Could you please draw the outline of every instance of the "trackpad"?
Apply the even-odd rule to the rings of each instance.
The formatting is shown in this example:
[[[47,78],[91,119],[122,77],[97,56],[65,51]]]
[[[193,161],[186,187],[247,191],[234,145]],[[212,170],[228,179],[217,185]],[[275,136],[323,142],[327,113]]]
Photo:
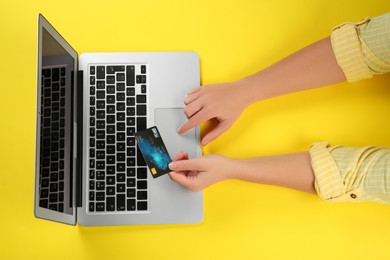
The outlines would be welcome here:
[[[177,129],[184,123],[188,120],[187,119],[182,108],[156,108],[154,117],[156,125],[160,133],[169,153],[172,159],[180,150],[187,152],[190,158],[195,158],[198,144],[196,133],[196,128],[194,128],[181,135],[177,134]]]

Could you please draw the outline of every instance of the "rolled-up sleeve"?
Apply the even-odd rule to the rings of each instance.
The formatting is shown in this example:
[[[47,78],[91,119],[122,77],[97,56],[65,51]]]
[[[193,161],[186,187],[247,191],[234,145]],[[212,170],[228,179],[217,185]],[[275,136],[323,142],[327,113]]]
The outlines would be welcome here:
[[[366,18],[356,23],[344,23],[334,28],[331,37],[332,46],[337,61],[346,76],[347,81],[352,82],[371,77],[376,74],[382,74],[390,72],[390,12],[384,15],[372,18]]]
[[[315,188],[321,199],[331,202],[345,202],[349,201],[356,202],[369,201],[390,204],[390,148],[370,146],[360,148],[336,146],[330,146],[327,142],[313,143],[309,150],[311,157],[311,162],[315,177]]]

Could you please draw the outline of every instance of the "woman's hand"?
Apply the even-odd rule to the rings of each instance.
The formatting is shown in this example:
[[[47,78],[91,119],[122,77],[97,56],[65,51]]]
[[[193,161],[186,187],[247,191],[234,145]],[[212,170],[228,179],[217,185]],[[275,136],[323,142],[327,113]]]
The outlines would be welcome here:
[[[241,114],[248,104],[247,99],[243,91],[245,86],[239,81],[235,82],[209,85],[192,89],[184,99],[185,107],[184,111],[188,119],[189,120],[178,129],[178,133],[181,134],[198,125],[208,120],[214,120],[212,129],[202,137],[202,145],[205,145],[219,136],[231,127]]]
[[[168,165],[172,172],[168,173],[172,180],[193,191],[199,191],[213,184],[226,179],[231,178],[235,168],[234,165],[235,160],[230,158],[218,155],[209,155],[189,160],[187,152],[180,151],[173,159],[173,161]]]

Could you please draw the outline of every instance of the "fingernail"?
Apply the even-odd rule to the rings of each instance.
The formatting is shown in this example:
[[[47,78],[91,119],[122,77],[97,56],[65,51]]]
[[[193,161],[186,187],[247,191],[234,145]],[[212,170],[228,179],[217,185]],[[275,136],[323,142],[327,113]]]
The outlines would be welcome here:
[[[179,134],[182,127],[179,127],[177,130],[177,131]]]
[[[207,140],[206,140],[202,142],[202,145],[205,146],[210,142]]]
[[[171,163],[170,162],[168,166],[172,171],[175,167],[175,164],[172,162]]]

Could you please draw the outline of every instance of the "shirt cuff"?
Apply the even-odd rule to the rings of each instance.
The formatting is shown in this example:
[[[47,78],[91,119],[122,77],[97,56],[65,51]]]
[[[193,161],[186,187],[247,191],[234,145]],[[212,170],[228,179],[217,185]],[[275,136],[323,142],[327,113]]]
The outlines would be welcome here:
[[[362,192],[360,189],[348,188],[345,184],[344,186],[344,181],[335,161],[331,154],[331,150],[338,148],[339,146],[330,147],[328,143],[323,142],[312,144],[309,150],[311,157],[311,162],[315,177],[315,188],[318,194],[321,199],[330,202],[336,202],[359,201],[362,196]]]
[[[331,40],[334,53],[337,61],[344,73],[346,78],[348,82],[354,82],[362,79],[371,78],[374,74],[365,61],[363,51],[362,40],[359,36],[359,33],[357,29],[358,26],[369,22],[370,18],[366,18],[361,21],[357,23],[345,23],[334,28],[331,36]]]

